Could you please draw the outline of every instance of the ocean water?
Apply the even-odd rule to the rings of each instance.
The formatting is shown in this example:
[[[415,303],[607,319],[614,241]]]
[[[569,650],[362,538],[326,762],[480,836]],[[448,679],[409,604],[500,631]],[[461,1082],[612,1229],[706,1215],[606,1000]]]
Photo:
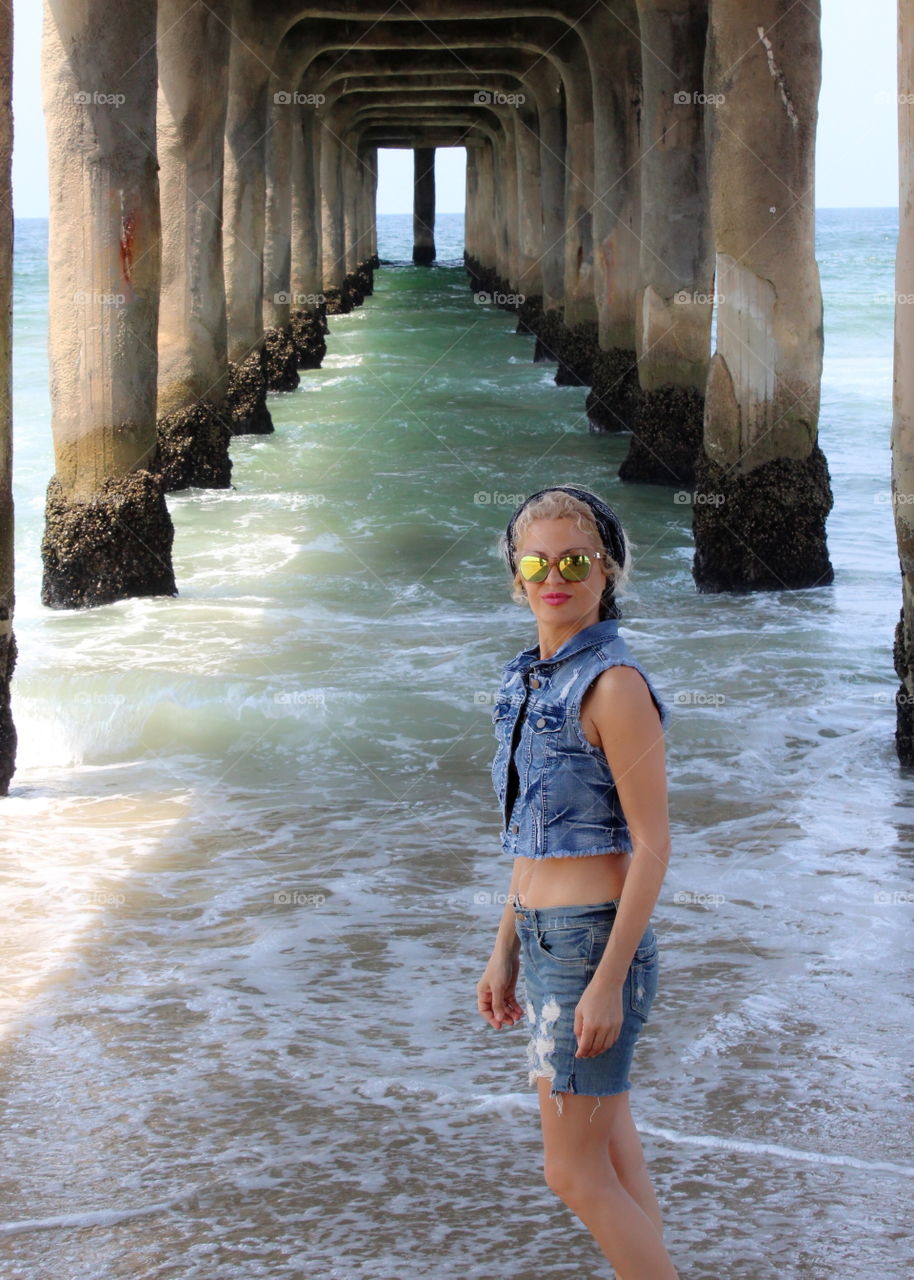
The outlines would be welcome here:
[[[820,210],[817,231],[827,327],[820,435],[836,494],[827,536],[836,579],[830,587],[742,596],[697,594],[691,575],[690,508],[672,491],[617,480],[628,441],[587,432],[584,388],[557,388],[508,313],[475,304],[462,268],[462,218],[439,218],[437,267],[410,267],[410,218],[380,218],[376,292],[357,312],[331,319],[327,360],[293,392],[270,396],[276,434],[233,440],[233,489],[170,494],[179,595],[59,614],[39,604],[43,496],[53,468],[46,366],[46,223],[16,222],[15,463],[18,664],[12,688],[20,758],[3,818],[0,1090],[4,1101],[0,1273],[11,1280],[245,1280],[318,1276],[338,1280],[531,1280],[610,1274],[589,1236],[543,1185],[537,1111],[526,1081],[523,1027],[495,1033],[476,1014],[474,988],[490,950],[511,868],[497,855],[498,814],[488,772],[494,746],[489,715],[501,663],[537,638],[529,616],[512,603],[493,544],[518,497],[551,482],[582,481],[616,504],[636,546],[631,590],[623,601],[623,633],[674,710],[667,738],[673,856],[653,921],[661,944],[660,989],[635,1057],[632,1102],[680,1274],[690,1280],[901,1280],[914,1274],[909,1208],[914,1182],[910,988],[914,855],[913,782],[895,760],[892,640],[901,597],[889,491],[895,210]]]

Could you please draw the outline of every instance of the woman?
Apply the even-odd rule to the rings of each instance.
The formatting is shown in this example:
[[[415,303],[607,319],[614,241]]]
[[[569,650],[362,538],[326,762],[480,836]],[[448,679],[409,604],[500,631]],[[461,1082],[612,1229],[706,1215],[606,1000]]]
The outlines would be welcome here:
[[[560,485],[534,493],[515,512],[499,545],[514,578],[514,599],[528,604],[537,622],[538,643],[506,664],[493,715],[498,746],[491,772],[503,814],[502,849],[514,859],[508,899],[490,959],[477,988],[478,1011],[496,1029],[528,1018],[530,1082],[538,1087],[546,1183],[586,1225],[621,1280],[669,1280],[678,1276],[662,1241],[662,1220],[627,1099],[633,1048],[658,986],[658,947],[650,920],[670,854],[663,733],[669,712],[619,635],[616,596],[630,569],[630,544],[615,514],[598,496],[580,486]],[[515,991],[522,957],[526,998],[523,1010]]]

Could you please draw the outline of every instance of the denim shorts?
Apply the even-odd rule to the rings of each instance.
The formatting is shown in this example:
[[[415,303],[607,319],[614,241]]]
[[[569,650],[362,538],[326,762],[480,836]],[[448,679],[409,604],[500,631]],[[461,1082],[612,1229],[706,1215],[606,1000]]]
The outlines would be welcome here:
[[[534,909],[521,907],[514,901],[515,927],[521,949],[521,969],[526,999],[519,999],[527,1014],[530,1036],[527,1049],[530,1085],[543,1076],[551,1081],[550,1097],[555,1097],[560,1111],[562,1092],[604,1097],[631,1089],[629,1072],[638,1035],[647,1018],[658,986],[659,955],[657,938],[650,922],[634,954],[622,991],[623,1023],[616,1041],[597,1057],[576,1058],[574,1011],[604,952],[616,914],[619,898],[603,903]]]

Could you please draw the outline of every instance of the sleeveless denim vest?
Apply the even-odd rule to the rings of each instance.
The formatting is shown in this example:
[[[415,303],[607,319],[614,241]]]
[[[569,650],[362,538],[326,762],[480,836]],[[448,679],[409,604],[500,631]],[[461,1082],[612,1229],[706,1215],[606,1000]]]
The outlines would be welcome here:
[[[580,707],[584,693],[603,670],[615,665],[633,666],[644,677],[661,717],[661,725],[665,730],[670,714],[642,666],[632,657],[624,639],[618,635],[619,619],[605,619],[578,631],[549,658],[540,659],[538,643],[505,664],[492,716],[498,746],[492,765],[492,780],[502,813],[501,845],[503,853],[537,858],[593,855],[607,852],[632,850],[631,837],[605,753],[587,740],[580,722]]]

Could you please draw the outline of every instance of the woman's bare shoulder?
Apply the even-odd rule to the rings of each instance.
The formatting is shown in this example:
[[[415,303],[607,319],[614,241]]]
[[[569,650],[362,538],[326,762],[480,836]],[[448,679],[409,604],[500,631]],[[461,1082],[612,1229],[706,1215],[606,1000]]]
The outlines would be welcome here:
[[[584,696],[598,701],[617,704],[621,699],[625,704],[631,700],[633,706],[646,701],[652,704],[651,694],[644,676],[635,666],[619,663],[605,669],[596,677]]]
[[[604,670],[596,677],[583,696],[581,704],[581,726],[590,742],[599,747],[602,743],[601,729],[610,735],[625,728],[635,720],[646,716],[651,708],[658,714],[648,685],[641,672],[633,666],[618,664]]]

